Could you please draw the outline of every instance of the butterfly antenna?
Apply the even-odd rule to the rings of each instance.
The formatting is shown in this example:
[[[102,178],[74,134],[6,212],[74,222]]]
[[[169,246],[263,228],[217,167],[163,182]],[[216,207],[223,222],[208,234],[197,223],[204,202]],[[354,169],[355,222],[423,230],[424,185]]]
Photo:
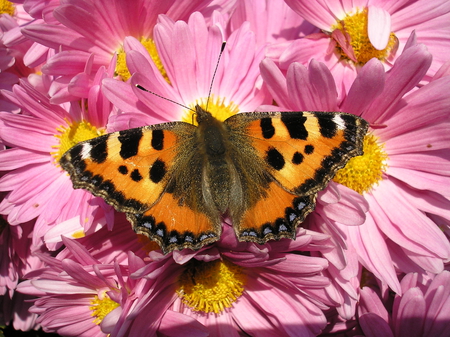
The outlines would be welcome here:
[[[134,85],[139,89],[143,91],[147,92],[156,96],[163,99],[178,105],[186,109],[193,111],[194,113],[196,112],[195,110],[184,105],[180,103],[166,97],[160,95],[156,93],[145,88],[138,84]]]
[[[221,46],[221,48],[216,65],[212,78],[208,94],[207,99],[205,110],[208,111],[208,106],[211,94],[214,81],[218,68],[220,61],[222,55],[226,45],[226,42],[224,41]]]

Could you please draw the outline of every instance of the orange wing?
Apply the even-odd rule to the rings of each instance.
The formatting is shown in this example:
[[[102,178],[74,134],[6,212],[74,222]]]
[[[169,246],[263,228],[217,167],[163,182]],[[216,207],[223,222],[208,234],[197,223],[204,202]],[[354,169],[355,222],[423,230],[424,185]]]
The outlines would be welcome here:
[[[103,198],[120,212],[133,213],[142,213],[148,209],[157,201],[164,190],[174,163],[179,135],[177,128],[184,128],[195,127],[186,123],[167,123],[153,126],[131,129],[109,134],[79,143],[64,154],[60,161],[61,166],[70,174],[74,187],[86,189],[95,195]]]
[[[230,118],[225,122],[235,125],[241,125],[241,129],[251,140],[252,145],[267,165],[266,169],[286,190],[298,195],[310,195],[322,190],[339,169],[343,167],[349,159],[355,156],[362,155],[362,143],[368,127],[367,122],[360,118],[350,114],[334,112],[260,112],[254,113],[238,114]]]
[[[184,249],[182,248],[198,249],[205,245],[218,240],[221,234],[221,225],[220,218],[212,219],[200,212],[184,205],[179,205],[179,199],[174,198],[172,193],[164,193],[159,201],[150,209],[142,214],[127,214],[128,219],[137,233],[146,235],[152,239],[158,242],[165,254],[175,249]]]
[[[298,224],[304,221],[305,217],[314,210],[315,204],[316,194],[300,197],[288,192],[279,186],[276,182],[271,182],[267,191],[267,197],[262,198],[254,205],[250,208],[246,210],[240,223],[233,225],[237,236],[240,241],[251,241],[263,244],[272,239],[288,238],[295,239],[295,234]]]

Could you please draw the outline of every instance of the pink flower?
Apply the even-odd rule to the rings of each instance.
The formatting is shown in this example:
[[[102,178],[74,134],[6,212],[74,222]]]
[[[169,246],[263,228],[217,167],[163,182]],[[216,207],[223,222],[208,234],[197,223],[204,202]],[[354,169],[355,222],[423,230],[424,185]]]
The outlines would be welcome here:
[[[68,84],[72,78],[82,71],[89,58],[94,55],[92,69],[94,73],[102,66],[108,67],[115,54],[119,55],[120,62],[115,70],[125,81],[130,75],[125,69],[125,59],[122,47],[126,36],[133,36],[146,43],[149,52],[152,48],[153,30],[158,14],[166,13],[175,19],[186,19],[191,12],[204,9],[211,0],[193,1],[141,1],[130,6],[130,2],[122,0],[113,3],[107,0],[90,0],[82,3],[75,1],[63,2],[53,11],[52,16],[57,20],[59,24],[34,24],[22,30],[23,34],[31,40],[55,50],[63,50],[46,62],[42,69],[43,73],[59,77],[59,82],[54,82],[57,87],[53,91],[52,102],[57,103],[73,100],[79,98],[75,93],[62,91],[58,83]]]
[[[313,58],[325,63],[332,72],[338,86],[338,92],[340,96],[348,91],[357,74],[358,68],[374,57],[382,61],[385,70],[390,69],[397,58],[402,52],[412,31],[416,31],[418,42],[425,44],[433,55],[433,62],[426,75],[421,79],[428,82],[435,73],[448,59],[447,51],[450,46],[449,40],[445,38],[449,33],[450,4],[444,0],[432,1],[420,0],[407,3],[376,0],[356,2],[350,1],[322,1],[286,0],[287,4],[302,17],[323,31],[323,33],[313,34],[308,37],[294,41],[281,57],[280,62],[281,66],[286,69],[294,61],[306,64]]]
[[[250,243],[238,242],[231,226],[224,224],[221,239],[213,246],[205,247],[197,252],[186,250],[173,252],[173,260],[171,255],[165,256],[155,251],[150,254],[153,261],[136,274],[135,277],[149,277],[156,272],[154,264],[165,262],[165,266],[172,266],[171,272],[177,275],[173,289],[176,296],[169,308],[194,318],[207,327],[210,334],[221,336],[228,336],[241,330],[250,335],[262,333],[277,335],[289,335],[312,336],[317,335],[327,322],[322,311],[335,306],[336,290],[330,283],[329,279],[322,274],[328,264],[325,259],[301,254],[310,250],[329,245],[328,236],[303,229],[298,231],[296,240],[271,241],[264,245]],[[166,278],[164,274],[158,273],[158,277]],[[178,329],[174,322],[173,331]]]
[[[212,78],[223,40],[220,24],[208,28],[204,17],[199,13],[194,13],[186,24],[184,21],[173,22],[169,17],[161,15],[154,31],[154,38],[162,65],[157,67],[141,44],[135,38],[125,38],[124,48],[127,54],[127,67],[133,75],[131,84],[109,79],[104,81],[105,94],[115,106],[125,113],[118,115],[115,120],[117,130],[169,121],[176,121],[180,120],[192,123],[192,112],[184,107],[194,108],[197,103],[205,105],[208,97],[211,83],[213,83],[208,109],[218,118],[222,120],[240,111],[253,111],[258,105],[269,101],[270,97],[258,82],[259,78],[258,64],[263,57],[262,48],[257,48],[254,35],[245,25],[233,32],[230,36],[213,82]],[[165,98],[161,98],[137,88],[137,84]]]
[[[412,93],[405,95],[423,78],[430,64],[431,56],[422,45],[414,44],[413,37],[407,48],[389,73],[385,75],[381,62],[373,60],[363,67],[344,101],[338,107],[336,100],[337,94],[330,74],[320,75],[324,67],[313,60],[307,73],[303,66],[294,63],[288,70],[286,87],[284,78],[268,60],[263,63],[262,74],[278,104],[288,109],[313,110],[340,110],[362,116],[373,126],[365,141],[365,155],[352,161],[334,179],[364,195],[370,206],[368,217],[363,226],[347,226],[343,238],[355,247],[360,263],[396,291],[400,291],[395,271],[426,270],[435,274],[443,271],[443,263],[448,260],[450,252],[449,242],[438,227],[425,213],[435,214],[448,219],[448,192],[445,187],[449,184],[448,169],[448,135],[447,131],[449,98],[447,94],[450,77],[439,78]],[[435,102],[424,110],[423,103],[431,99]]]
[[[9,148],[0,152],[0,170],[6,173],[0,178],[0,190],[8,192],[0,203],[0,213],[6,215],[10,225],[15,226],[36,219],[32,235],[32,246],[39,246],[45,233],[54,225],[78,216],[78,225],[70,234],[78,235],[92,232],[105,223],[104,215],[111,216],[111,208],[106,206],[103,201],[82,190],[74,190],[68,175],[59,167],[58,160],[62,154],[78,141],[98,136],[105,125],[107,117],[111,110],[110,103],[103,104],[101,92],[95,90],[104,76],[105,70],[99,69],[97,83],[93,83],[88,113],[76,103],[63,106],[51,104],[48,98],[24,81],[19,86],[15,86],[12,92],[4,91],[2,94],[22,110],[21,115],[8,112],[0,112],[0,134],[2,140]],[[58,246],[53,243],[48,248],[54,249]]]
[[[103,228],[97,232],[77,240],[62,238],[66,247],[54,258],[42,253],[37,254],[46,263],[46,267],[31,272],[25,276],[28,280],[19,284],[18,291],[35,297],[30,312],[39,314],[38,322],[46,332],[54,332],[66,336],[154,336],[158,330],[170,329],[173,321],[184,323],[189,334],[203,336],[205,329],[200,323],[184,315],[170,311],[168,308],[174,297],[173,285],[178,274],[174,272],[174,265],[163,262],[155,262],[148,268],[154,268],[154,273],[146,278],[130,276],[147,265],[144,261],[146,253],[143,239],[141,243],[124,216],[119,216],[114,226],[114,230],[110,232]]]
[[[408,336],[423,336],[444,337],[450,334],[449,316],[450,308],[450,272],[444,271],[436,276],[428,277],[415,273],[409,273],[401,280],[402,295],[395,295],[393,304],[391,299],[382,301],[377,291],[365,286],[361,291],[361,302],[359,312],[359,323],[366,337],[379,336],[393,337]]]

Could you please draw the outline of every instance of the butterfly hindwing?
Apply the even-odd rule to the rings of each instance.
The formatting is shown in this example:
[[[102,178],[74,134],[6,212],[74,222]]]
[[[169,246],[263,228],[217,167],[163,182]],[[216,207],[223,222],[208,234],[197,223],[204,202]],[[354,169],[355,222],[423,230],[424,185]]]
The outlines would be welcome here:
[[[158,242],[158,243],[165,254],[175,249],[181,249],[185,248],[198,249],[207,244],[216,241],[220,238],[221,230],[221,225],[220,218],[214,219],[201,212],[186,205],[180,205],[179,200],[171,193],[164,193],[155,205],[142,214],[127,214],[127,217],[137,233],[145,235]]]
[[[239,224],[235,224],[235,231],[240,241],[250,241],[265,244],[268,240],[286,238],[295,239],[297,225],[304,221],[305,217],[314,210],[315,204],[316,194],[304,196],[296,196],[282,188],[275,182],[271,182],[267,190],[267,197],[263,197],[243,214],[242,220]]]
[[[129,213],[142,213],[151,207],[159,198],[165,189],[168,172],[172,169],[173,159],[176,154],[177,145],[180,140],[179,132],[180,124],[184,127],[194,126],[184,123],[167,123],[158,125],[125,130],[105,135],[79,143],[64,154],[60,161],[61,166],[70,174],[74,187],[87,189],[95,195],[103,198],[119,211]]]
[[[351,114],[330,112],[254,112],[256,113],[239,114],[229,118],[228,123],[245,125],[244,129],[260,158],[264,159],[268,172],[287,190],[297,195],[308,195],[321,191],[339,169],[343,167],[351,157],[362,155],[362,142],[368,126],[364,120]]]

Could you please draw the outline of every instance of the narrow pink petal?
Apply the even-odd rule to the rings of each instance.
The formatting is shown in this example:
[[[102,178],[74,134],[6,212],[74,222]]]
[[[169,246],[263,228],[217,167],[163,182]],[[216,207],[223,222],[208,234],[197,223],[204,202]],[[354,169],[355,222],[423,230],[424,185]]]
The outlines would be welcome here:
[[[426,153],[414,153],[395,155],[389,157],[389,165],[393,167],[399,167],[426,172],[449,177],[450,175],[450,154],[447,148],[442,150],[431,151]]]
[[[385,150],[390,156],[398,154],[407,154],[415,152],[426,152],[435,150],[448,149],[448,144],[450,144],[450,126],[450,122],[444,122],[436,125],[432,124],[419,129],[415,129],[409,132],[400,134],[394,138],[390,138],[385,144]]]
[[[380,95],[383,90],[385,83],[385,73],[384,68],[380,61],[374,58],[373,58],[362,67],[358,72],[357,76],[350,89],[346,98],[341,106],[341,111],[354,114],[360,117],[362,112],[366,110],[366,109],[374,99]],[[376,118],[370,114],[370,110],[363,116],[369,121],[373,120]]]
[[[209,330],[203,325],[194,318],[184,314],[170,310],[167,310],[162,318],[160,326],[158,331],[169,336],[179,337],[192,336],[209,336]]]
[[[361,226],[348,226],[347,229],[349,234],[349,238],[358,253],[360,261],[367,269],[373,273],[380,279],[387,283],[392,290],[397,293],[401,293],[400,286],[385,239],[381,232],[378,228],[377,224],[372,216],[372,210],[367,216],[366,222]],[[367,197],[370,204],[372,204],[372,201],[369,195]]]
[[[289,46],[281,55],[279,60],[281,68],[286,69],[292,62],[299,62],[303,64],[308,64],[312,58],[323,60],[323,53],[328,50],[333,42],[328,35],[322,33],[318,33],[294,41]],[[329,68],[338,62],[336,55],[330,53],[329,57],[330,59],[327,63]]]
[[[330,31],[331,27],[336,23],[336,17],[341,19],[346,15],[342,7],[340,7],[340,2],[338,8],[334,8],[334,11],[330,11],[322,2],[316,1],[312,2],[307,0],[286,0],[286,3],[298,14],[306,20],[319,28],[326,31]],[[329,6],[331,6],[338,3],[334,2],[330,2]]]
[[[389,114],[396,112],[399,108],[393,109],[398,101],[402,99],[404,95],[417,85],[426,73],[431,63],[432,57],[424,45],[419,44],[404,51],[402,55],[398,57],[393,67],[386,76],[386,82],[383,93],[374,100],[371,105],[371,113],[378,117],[371,122],[383,122]]]
[[[393,110],[394,114],[389,118],[384,121],[389,127],[377,130],[377,134],[383,139],[389,139],[403,133],[409,132],[438,123],[448,122],[448,106],[450,106],[450,98],[448,94],[450,90],[450,76],[447,76],[430,83],[415,91],[403,98],[403,107],[399,109]],[[434,104],[429,104],[431,100]]]
[[[287,91],[287,87],[286,80],[280,69],[276,65],[271,59],[267,58],[261,62],[260,67],[261,75],[263,79],[267,84],[268,88],[278,105],[284,107],[290,107],[289,99]]]
[[[310,85],[313,89],[315,94],[315,104],[314,106],[316,110],[331,111],[337,111],[337,98],[338,94],[336,90],[336,86],[335,81],[330,71],[324,63],[316,61],[315,59],[312,59],[309,64],[308,69],[308,74]]]
[[[431,21],[436,18],[450,12],[450,3],[447,1],[429,2],[431,1],[416,1],[418,2],[411,3],[396,12],[392,12],[392,30],[395,32],[403,30],[411,31],[411,27],[415,27],[423,23]]]
[[[395,184],[393,180],[383,180],[371,193],[377,202],[371,203],[371,210],[375,218],[384,213],[388,217],[389,221],[380,218],[377,224],[389,238],[409,251],[426,256],[430,256],[439,257],[445,259],[449,258],[449,243],[442,231],[425,215],[403,199],[397,191],[399,187]]]
[[[58,294],[97,294],[97,290],[87,288],[83,286],[74,285],[64,281],[48,280],[32,280],[30,283],[38,289],[49,293]]]
[[[363,287],[360,291],[360,295],[361,297],[359,310],[360,314],[371,313],[375,314],[387,323],[389,323],[389,318],[390,320],[389,314],[381,301],[380,297],[374,290],[369,287]]]
[[[377,50],[381,50],[385,49],[389,40],[390,35],[391,31],[391,16],[387,11],[382,8],[374,6],[368,6],[368,33],[369,39],[371,43]]]
[[[87,60],[88,60],[91,54],[87,52],[83,51],[72,50],[70,51],[63,51],[55,55],[48,60],[43,67],[42,71],[47,74],[58,75],[74,75],[83,72],[85,68]]]
[[[422,332],[425,316],[426,307],[422,292],[417,288],[410,288],[402,297],[398,308],[397,316],[397,320],[394,328],[396,336],[403,337],[418,337],[423,336]]]
[[[236,304],[233,309],[233,317],[239,327],[245,331],[251,332],[252,331],[258,331],[258,335],[271,337],[273,334],[274,328],[273,324],[262,315],[260,313],[258,310],[252,310],[254,307],[253,303],[249,300],[248,296],[241,296]]]
[[[388,337],[395,337],[388,323],[376,314],[372,313],[366,313],[361,315],[358,320],[364,333],[364,337],[381,337],[379,336]]]
[[[19,148],[10,148],[12,149],[7,149],[0,152],[0,171],[6,171],[13,170],[26,165],[39,164],[45,163],[49,161],[48,156],[38,153],[29,151]]]
[[[431,190],[438,193],[444,195],[442,196],[450,197],[450,191],[447,186],[450,186],[450,181],[449,177],[442,176],[424,172],[404,168],[396,167],[388,167],[386,172],[387,174],[396,178],[401,181],[405,182],[411,186],[420,190]]]

